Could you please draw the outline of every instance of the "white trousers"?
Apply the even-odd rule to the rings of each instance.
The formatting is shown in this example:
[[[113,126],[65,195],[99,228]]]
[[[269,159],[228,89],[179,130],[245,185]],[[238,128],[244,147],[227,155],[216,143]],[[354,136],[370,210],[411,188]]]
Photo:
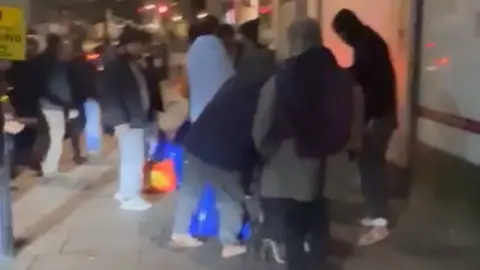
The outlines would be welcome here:
[[[42,163],[42,172],[45,174],[55,173],[58,172],[60,160],[63,150],[63,142],[66,131],[66,123],[65,114],[62,110],[50,109],[42,109],[42,112],[45,118],[48,128],[49,141],[50,141],[48,149]]]

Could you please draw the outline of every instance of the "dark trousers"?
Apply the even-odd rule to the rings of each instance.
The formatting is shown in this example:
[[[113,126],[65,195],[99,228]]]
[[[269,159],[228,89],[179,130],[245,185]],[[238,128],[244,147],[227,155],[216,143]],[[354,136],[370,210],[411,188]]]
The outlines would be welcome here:
[[[361,179],[362,191],[366,204],[367,214],[369,218],[387,218],[388,214],[388,191],[386,187],[387,183],[386,174],[386,153],[390,139],[396,127],[396,121],[395,117],[390,115],[383,118],[375,119],[371,121],[364,132],[363,139],[363,147],[359,157],[359,168]]]
[[[327,250],[329,235],[329,224],[327,212],[328,204],[326,199],[321,199],[311,202],[302,202],[291,199],[262,198],[261,202],[264,213],[264,221],[261,233],[262,237],[274,240],[275,242],[284,244],[286,248],[286,252],[287,270],[308,269],[314,269],[326,262]],[[305,245],[306,241],[310,246],[310,253],[305,252]]]

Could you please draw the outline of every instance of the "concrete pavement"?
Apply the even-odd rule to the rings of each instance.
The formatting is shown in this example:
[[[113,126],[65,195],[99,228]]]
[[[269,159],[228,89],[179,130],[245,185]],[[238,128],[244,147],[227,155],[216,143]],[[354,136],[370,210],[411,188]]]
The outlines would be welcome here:
[[[112,198],[115,191],[115,152],[112,148],[105,153],[106,161],[103,165],[85,165],[70,168],[69,174],[71,178],[46,183],[38,182],[21,196],[17,197],[14,203],[15,230],[16,236],[25,238],[25,244],[11,266],[0,261],[0,270],[104,270],[110,269],[121,270],[211,270],[270,269],[265,265],[254,263],[243,257],[227,260],[221,260],[219,247],[213,240],[200,249],[183,253],[170,251],[166,247],[170,232],[173,207],[173,195],[148,197],[155,205],[150,211],[142,213],[133,213],[120,210],[117,203]],[[355,182],[329,183],[328,193],[334,198],[332,204],[332,235],[343,244],[334,245],[332,260],[338,263],[344,270],[478,270],[477,248],[466,249],[451,247],[443,250],[441,245],[430,247],[409,244],[427,237],[429,233],[406,225],[411,216],[406,216],[399,221],[397,229],[389,240],[369,248],[356,248],[354,244],[360,230],[356,224],[361,216],[361,202]],[[392,204],[397,212],[402,212],[408,204],[402,201],[397,201]],[[447,241],[454,242],[455,235],[445,235]]]

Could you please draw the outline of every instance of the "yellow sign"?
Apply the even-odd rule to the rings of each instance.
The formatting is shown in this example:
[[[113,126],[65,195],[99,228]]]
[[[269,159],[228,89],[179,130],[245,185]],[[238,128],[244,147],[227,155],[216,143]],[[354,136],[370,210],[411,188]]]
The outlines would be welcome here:
[[[26,26],[25,21],[24,14],[23,10],[16,8],[4,6],[0,6],[0,59],[7,60],[25,60],[26,42]]]

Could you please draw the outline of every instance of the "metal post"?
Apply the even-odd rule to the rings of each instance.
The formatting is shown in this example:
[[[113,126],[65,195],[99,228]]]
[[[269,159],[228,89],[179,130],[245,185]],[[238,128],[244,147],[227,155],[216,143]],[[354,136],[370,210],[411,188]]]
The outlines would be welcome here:
[[[11,203],[10,184],[11,180],[10,169],[10,158],[9,149],[10,147],[7,135],[2,134],[3,146],[3,153],[2,161],[3,161],[0,165],[0,256],[9,257],[14,257],[14,241],[12,221],[12,208]]]
[[[414,0],[411,11],[413,13],[411,26],[413,34],[411,41],[410,60],[410,65],[412,68],[409,75],[410,77],[410,101],[409,99],[410,107],[410,115],[409,119],[410,123],[410,131],[407,138],[408,155],[407,162],[408,177],[409,181],[413,181],[413,166],[415,151],[417,140],[419,109],[419,102],[421,87],[421,67],[422,47],[423,37],[424,9],[424,0]]]

